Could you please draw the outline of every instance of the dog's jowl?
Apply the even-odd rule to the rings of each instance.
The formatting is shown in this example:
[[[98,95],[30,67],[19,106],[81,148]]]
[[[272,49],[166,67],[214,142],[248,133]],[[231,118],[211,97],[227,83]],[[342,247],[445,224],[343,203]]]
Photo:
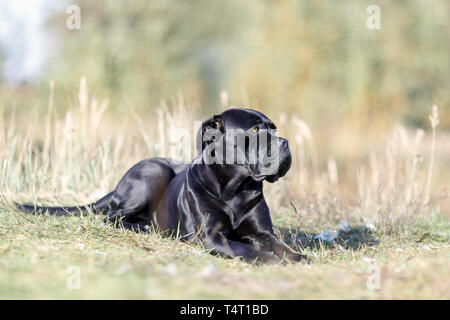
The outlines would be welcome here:
[[[205,247],[217,253],[230,257],[241,257],[248,261],[277,262],[284,258],[295,261],[299,260],[303,257],[288,247],[274,236],[270,213],[263,194],[263,181],[274,182],[286,174],[291,164],[291,155],[287,140],[277,136],[275,124],[265,115],[257,111],[249,109],[230,109],[204,121],[198,133],[199,145],[198,154],[189,165],[165,158],[153,158],[143,160],[135,165],[123,176],[114,190],[96,202],[88,205],[71,207],[40,207],[32,205],[16,205],[22,210],[35,213],[47,212],[54,215],[78,214],[84,211],[91,211],[105,215],[106,220],[118,226],[141,232],[147,232],[153,229],[180,236],[183,240],[199,239]]]

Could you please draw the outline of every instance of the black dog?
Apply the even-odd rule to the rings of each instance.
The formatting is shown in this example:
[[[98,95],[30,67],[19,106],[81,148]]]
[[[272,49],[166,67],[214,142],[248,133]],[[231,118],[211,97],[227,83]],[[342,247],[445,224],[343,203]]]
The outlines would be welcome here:
[[[274,182],[287,173],[291,163],[291,155],[287,140],[278,137],[274,134],[275,126],[272,121],[260,112],[249,109],[229,109],[221,114],[214,116],[203,123],[199,132],[201,149],[190,165],[182,164],[170,159],[154,158],[143,160],[131,168],[120,181],[115,190],[93,204],[80,207],[38,207],[31,205],[17,205],[22,211],[42,213],[46,211],[54,215],[74,214],[90,210],[104,214],[108,220],[128,229],[144,232],[149,231],[149,224],[159,230],[167,231],[180,236],[186,241],[195,237],[200,238],[204,246],[214,252],[231,257],[243,257],[246,261],[259,260],[265,262],[277,262],[284,258],[295,261],[300,260],[303,256],[295,252],[280,241],[274,235],[269,209],[263,195],[263,180]]]

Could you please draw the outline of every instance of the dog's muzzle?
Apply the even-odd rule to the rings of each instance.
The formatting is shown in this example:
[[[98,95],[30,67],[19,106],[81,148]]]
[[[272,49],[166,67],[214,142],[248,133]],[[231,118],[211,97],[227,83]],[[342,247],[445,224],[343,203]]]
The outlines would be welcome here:
[[[276,181],[280,178],[284,176],[290,168],[292,162],[292,158],[288,142],[287,140],[282,138],[278,138],[277,145],[278,143],[277,154],[269,154],[268,158],[271,159],[263,164],[266,175],[265,180],[272,183]]]

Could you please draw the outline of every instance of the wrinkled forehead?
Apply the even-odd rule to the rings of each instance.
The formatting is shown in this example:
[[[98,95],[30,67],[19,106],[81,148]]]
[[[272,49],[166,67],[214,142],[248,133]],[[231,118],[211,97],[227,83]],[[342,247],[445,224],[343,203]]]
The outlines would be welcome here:
[[[230,109],[223,112],[221,116],[224,122],[226,128],[230,128],[247,130],[256,126],[260,126],[262,128],[272,129],[276,129],[276,127],[272,120],[262,113],[258,111],[250,109]]]

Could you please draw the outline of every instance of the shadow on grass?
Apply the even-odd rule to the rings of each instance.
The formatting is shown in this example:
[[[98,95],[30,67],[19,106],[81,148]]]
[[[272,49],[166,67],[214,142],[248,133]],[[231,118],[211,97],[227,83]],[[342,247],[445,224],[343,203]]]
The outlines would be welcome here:
[[[313,250],[318,250],[323,247],[330,249],[339,246],[344,249],[351,250],[358,250],[366,246],[373,246],[379,244],[379,239],[374,235],[372,231],[363,226],[351,227],[348,231],[340,230],[336,230],[337,234],[333,241],[324,241],[319,239],[315,239],[316,234],[311,234],[287,228],[278,228],[282,238],[285,243],[293,247],[304,248],[309,248]]]

